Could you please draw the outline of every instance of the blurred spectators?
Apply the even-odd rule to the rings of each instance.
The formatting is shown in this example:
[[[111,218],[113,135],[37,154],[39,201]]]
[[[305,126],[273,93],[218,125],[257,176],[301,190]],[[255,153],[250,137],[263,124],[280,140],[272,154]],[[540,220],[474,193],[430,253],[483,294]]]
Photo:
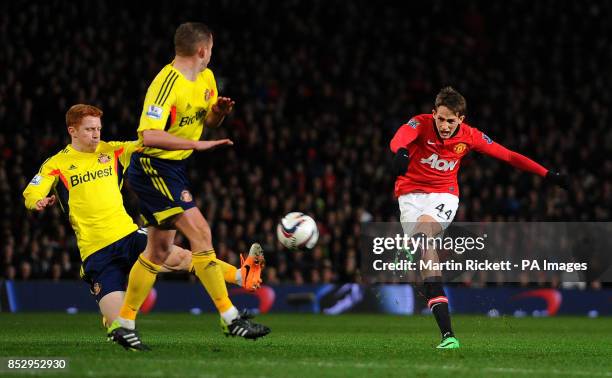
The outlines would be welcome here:
[[[567,192],[547,185],[540,179],[476,154],[464,163],[460,176],[462,198],[456,221],[610,221],[612,205],[612,135],[609,117],[612,87],[609,71],[612,3],[596,1],[442,1],[377,5],[361,0],[351,2],[222,0],[213,2],[192,0],[180,5],[173,1],[146,8],[136,3],[7,1],[0,4],[0,182],[0,246],[3,277],[21,279],[78,278],[79,257],[74,236],[59,208],[31,214],[24,208],[21,193],[42,162],[68,143],[63,116],[72,103],[91,103],[104,109],[103,140],[134,139],[147,84],[173,56],[172,37],[178,23],[200,17],[215,30],[215,45],[210,66],[217,77],[220,93],[236,100],[235,110],[220,129],[206,131],[205,138],[233,138],[235,147],[194,155],[190,169],[194,195],[213,228],[214,242],[220,257],[235,265],[253,240],[261,242],[267,253],[268,267],[265,278],[268,283],[359,281],[359,224],[363,221],[396,221],[398,215],[389,163],[388,143],[396,128],[417,113],[430,112],[436,92],[444,85],[454,85],[468,100],[468,122],[501,143],[544,164],[571,173],[573,189]],[[320,223],[321,239],[312,253],[283,253],[275,238],[275,225],[283,214],[296,209],[310,214]],[[127,191],[126,206],[136,216],[135,198]]]

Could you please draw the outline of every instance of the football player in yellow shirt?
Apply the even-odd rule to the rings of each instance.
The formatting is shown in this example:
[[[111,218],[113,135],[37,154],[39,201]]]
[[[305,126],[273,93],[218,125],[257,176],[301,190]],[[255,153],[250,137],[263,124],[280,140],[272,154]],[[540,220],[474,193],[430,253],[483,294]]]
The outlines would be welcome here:
[[[171,252],[171,248],[177,229],[189,239],[195,273],[211,297],[221,317],[221,324],[224,334],[252,339],[264,336],[270,332],[269,328],[242,317],[230,301],[220,266],[215,261],[216,256],[213,246],[210,226],[195,204],[188,181],[185,161],[194,150],[199,151],[233,143],[228,139],[217,141],[200,141],[204,127],[217,127],[232,110],[234,103],[230,98],[219,97],[215,79],[211,70],[207,67],[212,54],[213,36],[207,26],[201,23],[188,22],[180,25],[174,35],[175,59],[160,71],[148,88],[138,129],[138,137],[145,149],[133,154],[127,173],[131,187],[139,197],[140,211],[148,223],[148,240],[147,247],[131,270],[124,302],[118,318],[109,328],[109,334],[117,342],[125,346],[124,334],[132,334],[137,313],[152,287],[163,262]],[[260,273],[259,260],[255,257],[248,262],[252,272]]]
[[[147,244],[146,230],[139,229],[125,210],[121,193],[123,174],[133,152],[139,149],[137,142],[102,142],[100,138],[102,111],[94,106],[80,104],[71,107],[66,115],[68,131],[71,136],[71,144],[44,162],[37,175],[33,178],[24,191],[25,204],[28,209],[39,211],[58,202],[67,215],[76,235],[82,262],[82,278],[89,284],[108,327],[118,314],[123,300],[129,271]],[[162,271],[192,270],[190,251],[172,245],[172,251],[162,266]],[[245,266],[239,270],[227,263],[217,260],[223,271],[225,280],[251,290],[256,288],[260,282],[250,282],[251,286],[241,277],[248,277]],[[250,255],[261,255],[261,249],[257,243],[251,247]]]

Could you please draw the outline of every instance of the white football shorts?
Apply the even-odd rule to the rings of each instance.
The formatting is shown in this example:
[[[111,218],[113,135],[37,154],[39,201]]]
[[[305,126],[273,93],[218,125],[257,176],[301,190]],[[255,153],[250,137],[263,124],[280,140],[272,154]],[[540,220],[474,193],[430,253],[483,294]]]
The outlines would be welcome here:
[[[457,196],[447,193],[409,193],[403,195],[398,198],[400,213],[400,221],[405,234],[410,235],[418,219],[421,215],[427,215],[438,221],[443,231],[451,224],[456,214],[458,208],[459,200]]]

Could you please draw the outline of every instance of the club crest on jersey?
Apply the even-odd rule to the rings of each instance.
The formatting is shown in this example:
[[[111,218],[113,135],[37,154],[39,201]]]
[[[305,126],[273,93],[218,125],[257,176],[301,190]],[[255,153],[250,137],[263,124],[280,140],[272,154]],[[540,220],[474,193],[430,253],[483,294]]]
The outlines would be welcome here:
[[[101,153],[98,158],[98,162],[102,164],[104,164],[110,162],[111,160],[110,156],[106,155],[108,154]]]
[[[493,142],[491,138],[486,135],[487,134],[482,133],[482,137],[486,142],[488,144],[492,144]]]
[[[188,190],[183,190],[181,193],[181,201],[185,202],[189,202],[193,201],[193,198],[191,194]]]
[[[101,284],[97,282],[95,283],[94,283],[92,287],[91,292],[94,296],[97,296],[101,291]]]
[[[213,95],[214,97],[214,90],[212,90],[206,89],[204,93],[204,98],[207,103]]]
[[[410,119],[412,120],[409,120],[407,124],[411,127],[411,128],[416,129],[419,124],[419,122],[414,119]]]
[[[465,152],[467,148],[466,144],[464,143],[457,143],[459,144],[455,145],[453,151],[457,154],[461,154]]]

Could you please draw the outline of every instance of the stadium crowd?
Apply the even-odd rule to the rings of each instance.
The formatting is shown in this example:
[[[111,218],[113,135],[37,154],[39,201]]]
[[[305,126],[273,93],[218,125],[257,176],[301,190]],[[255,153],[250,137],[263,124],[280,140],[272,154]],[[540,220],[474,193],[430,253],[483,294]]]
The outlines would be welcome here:
[[[236,265],[252,241],[260,241],[267,253],[265,283],[361,282],[359,236],[363,222],[398,220],[388,144],[395,130],[413,115],[430,112],[436,92],[448,83],[464,94],[468,102],[467,122],[481,129],[498,142],[545,165],[571,174],[572,188],[568,192],[547,184],[541,179],[477,154],[465,161],[460,174],[461,202],[455,221],[610,221],[612,214],[612,133],[609,126],[612,84],[608,69],[612,54],[609,46],[611,2],[505,1],[434,2],[376,6],[361,0],[352,2],[223,0],[214,2],[194,1],[163,3],[148,8],[127,1],[118,6],[105,2],[3,2],[0,6],[0,135],[0,277],[25,280],[78,278],[80,262],[74,235],[58,206],[41,213],[29,213],[23,205],[22,192],[43,161],[68,143],[64,115],[70,104],[89,103],[104,109],[102,140],[131,140],[135,134],[147,85],[162,66],[172,58],[172,32],[181,21],[198,19],[212,26],[215,36],[211,68],[217,77],[220,93],[236,100],[235,110],[220,129],[206,131],[206,139],[233,138],[234,147],[194,154],[189,165],[194,194],[211,226],[218,257]],[[276,241],[276,224],[284,213],[298,210],[312,215],[318,221],[321,237],[313,252],[285,253]],[[136,200],[126,187],[126,208],[137,218]]]

